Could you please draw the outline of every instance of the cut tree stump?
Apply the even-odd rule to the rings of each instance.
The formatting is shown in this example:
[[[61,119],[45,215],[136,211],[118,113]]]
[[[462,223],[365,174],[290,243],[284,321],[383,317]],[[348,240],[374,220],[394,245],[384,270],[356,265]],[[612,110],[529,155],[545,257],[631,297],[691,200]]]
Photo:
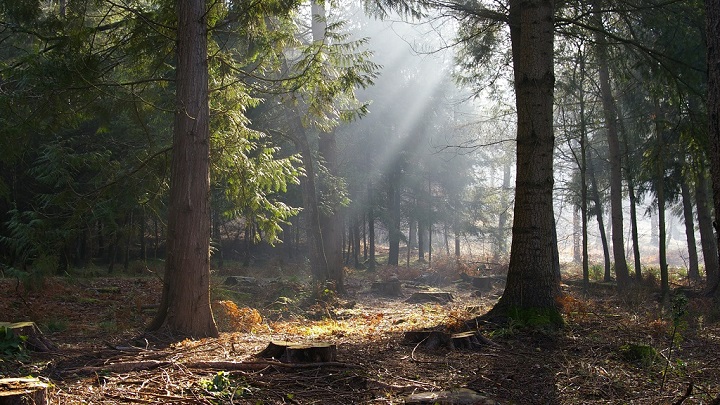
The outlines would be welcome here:
[[[259,357],[268,359],[273,358],[282,362],[289,363],[325,363],[337,361],[337,348],[335,344],[321,342],[303,343],[295,343],[284,341],[271,341],[265,349],[256,355]]]
[[[405,405],[432,405],[436,404],[449,405],[500,405],[498,402],[467,388],[452,389],[454,390],[433,392],[417,393],[413,394],[407,397],[405,401]]]
[[[422,330],[420,331],[409,331],[404,333],[404,340],[406,344],[415,344],[429,350],[433,350],[443,348],[453,350],[476,350],[488,345],[497,345],[477,332],[469,331],[452,334],[441,331],[433,330]]]
[[[4,378],[0,380],[0,405],[43,405],[47,404],[47,389],[49,385],[35,378]]]
[[[371,286],[371,291],[384,296],[397,297],[402,295],[401,282],[397,279],[390,279],[392,280],[375,282]]]
[[[454,299],[451,293],[447,292],[440,292],[423,291],[414,293],[404,302],[411,303],[424,303],[433,302],[438,303],[443,305],[453,301]]]
[[[57,346],[44,336],[43,334],[34,322],[18,322],[14,323],[4,322],[0,322],[0,328],[5,328],[11,331],[17,337],[23,336],[27,338],[24,343],[26,348],[29,350],[40,352],[48,352],[57,350]]]

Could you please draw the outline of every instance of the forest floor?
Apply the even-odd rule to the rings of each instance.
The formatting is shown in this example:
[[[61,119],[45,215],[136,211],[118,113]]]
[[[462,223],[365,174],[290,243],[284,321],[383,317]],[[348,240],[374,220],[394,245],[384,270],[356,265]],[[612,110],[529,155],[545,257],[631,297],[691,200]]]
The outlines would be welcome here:
[[[502,404],[699,404],[720,403],[720,318],[709,300],[700,297],[690,298],[682,308],[665,308],[657,302],[657,289],[645,283],[619,295],[611,284],[594,282],[586,295],[574,274],[564,274],[564,306],[566,325],[558,330],[515,322],[504,326],[478,324],[480,333],[494,343],[473,350],[431,349],[404,342],[404,332],[437,326],[452,332],[491,307],[502,293],[502,282],[480,291],[452,275],[437,273],[422,277],[422,269],[396,268],[377,272],[349,271],[347,295],[341,299],[328,294],[322,301],[310,301],[306,285],[299,278],[240,278],[235,285],[224,285],[225,277],[215,276],[212,291],[215,298],[226,300],[213,306],[222,332],[219,338],[169,342],[168,337],[143,335],[141,327],[151,320],[161,285],[157,277],[70,277],[46,279],[42,288],[26,291],[13,279],[0,279],[0,321],[34,321],[60,349],[50,353],[12,352],[7,344],[1,346],[0,377],[36,376],[52,384],[49,397],[51,404],[127,404],[131,403],[216,404],[402,404],[410,394],[466,387]],[[272,341],[325,342],[337,345],[337,361],[320,364],[285,364],[256,357]],[[402,282],[403,296],[385,297],[371,290],[372,280],[395,277]],[[452,303],[410,303],[405,300],[416,291],[446,291],[453,295]]]

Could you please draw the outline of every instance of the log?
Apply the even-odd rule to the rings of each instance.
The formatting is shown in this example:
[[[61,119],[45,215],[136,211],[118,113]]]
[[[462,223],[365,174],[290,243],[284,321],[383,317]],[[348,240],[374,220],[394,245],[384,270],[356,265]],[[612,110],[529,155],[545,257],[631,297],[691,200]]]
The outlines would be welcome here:
[[[443,305],[453,301],[454,299],[451,293],[447,292],[440,292],[422,291],[413,293],[405,302],[410,303],[423,303],[434,302]]]
[[[0,329],[5,328],[11,331],[14,335],[18,337],[22,336],[26,337],[24,344],[27,349],[30,350],[40,352],[48,352],[57,350],[57,346],[44,336],[43,334],[34,322],[18,322],[14,323],[4,322],[0,322]]]
[[[335,344],[319,342],[306,343],[295,343],[284,341],[271,341],[265,349],[257,354],[258,357],[269,359],[272,358],[287,363],[327,363],[336,362],[337,358],[337,348]]]
[[[496,346],[496,344],[483,336],[479,332],[469,331],[452,334],[436,330],[423,330],[419,331],[409,331],[404,333],[404,342],[407,344],[415,344],[429,350],[433,350],[443,348],[451,350],[477,350],[487,345],[491,345]]]
[[[47,390],[49,385],[40,381],[36,378],[4,378],[0,380],[0,405],[43,405],[47,404]]]

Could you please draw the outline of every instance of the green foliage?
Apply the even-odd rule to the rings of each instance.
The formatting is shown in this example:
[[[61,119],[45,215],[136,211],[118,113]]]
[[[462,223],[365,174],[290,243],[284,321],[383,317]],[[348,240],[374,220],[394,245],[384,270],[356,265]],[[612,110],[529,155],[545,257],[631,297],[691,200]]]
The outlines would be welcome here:
[[[4,356],[10,357],[23,358],[27,356],[25,347],[25,343],[27,339],[27,336],[19,335],[21,336],[16,335],[10,328],[4,326],[0,326],[0,353]]]
[[[224,371],[220,371],[215,374],[212,379],[203,379],[198,382],[199,387],[212,397],[220,399],[236,398],[251,393],[251,385],[246,384],[244,380],[240,380],[234,379],[232,375]]]
[[[642,367],[649,367],[654,363],[658,355],[656,349],[649,345],[629,343],[624,345],[619,348],[619,353],[624,360],[638,365]]]

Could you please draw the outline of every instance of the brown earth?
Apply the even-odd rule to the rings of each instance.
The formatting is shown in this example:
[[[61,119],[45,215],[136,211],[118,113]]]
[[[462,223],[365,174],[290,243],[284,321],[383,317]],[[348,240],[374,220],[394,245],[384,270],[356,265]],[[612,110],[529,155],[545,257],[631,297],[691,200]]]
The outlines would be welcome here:
[[[328,294],[320,301],[312,301],[302,282],[289,279],[244,279],[234,286],[225,285],[219,276],[213,286],[213,295],[226,304],[214,304],[220,326],[224,331],[218,339],[185,340],[170,344],[171,336],[143,335],[142,328],[151,318],[161,287],[155,276],[124,278],[50,278],[40,290],[26,291],[12,279],[0,279],[0,321],[34,321],[60,349],[54,353],[3,352],[0,373],[3,377],[36,376],[51,383],[50,404],[174,403],[225,404],[401,404],[410,393],[466,387],[504,404],[697,404],[720,403],[720,327],[716,310],[705,298],[689,298],[685,313],[674,328],[672,311],[659,306],[654,287],[637,287],[618,296],[611,285],[594,283],[587,297],[582,294],[578,281],[566,275],[565,327],[560,330],[544,329],[541,318],[502,326],[478,324],[480,333],[494,342],[475,350],[426,349],[416,344],[404,344],[403,333],[409,331],[438,326],[448,331],[461,330],[466,321],[488,310],[503,291],[500,284],[478,296],[471,284],[436,272],[431,277],[417,278],[426,270],[401,268],[372,273],[350,271],[348,297],[338,298]],[[337,344],[337,362],[321,364],[284,364],[255,357],[271,341],[322,342]],[[403,284],[403,297],[382,297],[369,290],[373,280],[397,276]],[[433,290],[450,292],[455,300],[446,304],[404,302],[413,292]]]

